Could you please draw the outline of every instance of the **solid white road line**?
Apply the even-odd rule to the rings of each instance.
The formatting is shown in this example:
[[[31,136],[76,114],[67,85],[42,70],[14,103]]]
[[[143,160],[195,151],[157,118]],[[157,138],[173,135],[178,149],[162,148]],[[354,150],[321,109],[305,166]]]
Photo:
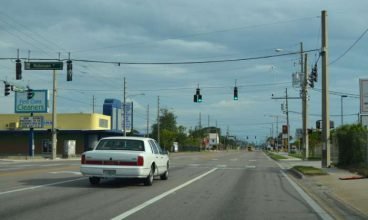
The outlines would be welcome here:
[[[283,170],[281,172],[282,174],[289,182],[294,188],[304,199],[312,208],[323,220],[333,220],[333,218],[318,205],[312,198],[308,195],[294,182],[287,176]]]
[[[293,187],[303,198],[312,208],[323,220],[333,220],[333,218],[324,210],[306,193],[292,180],[288,177],[284,170],[285,169],[282,165],[275,161],[274,161],[281,169],[281,173],[288,181]],[[267,154],[266,156],[268,157]]]
[[[127,211],[111,219],[114,220],[119,220],[124,219],[129,216],[137,212],[154,203],[175,192],[187,186],[200,179],[217,170],[217,168],[214,168],[209,171],[193,179],[188,181],[183,184],[155,197],[139,205],[134,208]]]

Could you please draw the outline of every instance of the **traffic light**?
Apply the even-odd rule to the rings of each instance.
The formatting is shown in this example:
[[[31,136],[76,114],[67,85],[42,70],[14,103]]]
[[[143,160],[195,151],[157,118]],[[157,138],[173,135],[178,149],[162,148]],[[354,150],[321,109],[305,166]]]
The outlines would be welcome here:
[[[233,95],[233,100],[238,100],[238,89],[235,85]]]
[[[198,100],[197,100],[200,104],[202,101],[202,95],[200,93],[198,96]]]
[[[196,94],[194,94],[194,100],[193,98],[194,102],[199,103],[203,102],[202,101],[202,95],[200,94],[200,90],[198,87],[196,90]]]
[[[22,60],[18,59],[16,61],[16,80],[21,80],[22,78],[22,66],[21,61]]]
[[[71,60],[67,60],[66,64],[67,62],[67,81],[72,81],[72,62]]]
[[[317,82],[318,78],[317,65],[316,63],[315,65],[312,69],[312,73],[314,81],[315,82]]]
[[[314,82],[317,82],[318,78],[317,68],[317,64],[316,63],[312,69],[311,74],[309,76],[308,83],[311,88],[314,88]]]
[[[283,134],[287,134],[288,132],[288,125],[282,125],[282,132]]]
[[[310,81],[308,83],[311,88],[314,88],[314,79],[310,76],[308,81]]]
[[[10,95],[11,87],[11,85],[9,83],[5,82],[4,81],[5,85],[4,94],[6,96]]]
[[[32,89],[28,89],[27,92],[27,99],[32,99],[34,95],[34,93]]]

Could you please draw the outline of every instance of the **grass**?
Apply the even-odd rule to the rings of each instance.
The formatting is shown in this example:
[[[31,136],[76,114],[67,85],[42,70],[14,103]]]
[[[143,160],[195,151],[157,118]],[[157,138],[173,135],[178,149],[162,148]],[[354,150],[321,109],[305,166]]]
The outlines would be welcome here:
[[[270,153],[272,152],[267,152],[268,156],[269,156],[273,159],[276,160],[289,159],[286,157],[278,154]]]
[[[295,166],[292,168],[300,172],[305,175],[312,175],[310,176],[317,175],[326,175],[327,173],[321,169],[309,166]]]

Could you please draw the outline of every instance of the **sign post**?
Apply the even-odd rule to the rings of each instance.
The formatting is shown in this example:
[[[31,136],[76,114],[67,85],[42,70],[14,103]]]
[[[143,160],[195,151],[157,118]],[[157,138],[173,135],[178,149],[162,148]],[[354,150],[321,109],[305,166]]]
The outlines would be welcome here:
[[[56,70],[62,70],[63,68],[63,62],[57,61],[59,62],[25,62],[25,70],[53,70],[53,95],[52,122],[52,130],[51,128],[52,136],[52,159],[56,159],[57,151],[57,139],[56,128],[57,124],[56,105],[56,97],[57,89],[56,74]]]

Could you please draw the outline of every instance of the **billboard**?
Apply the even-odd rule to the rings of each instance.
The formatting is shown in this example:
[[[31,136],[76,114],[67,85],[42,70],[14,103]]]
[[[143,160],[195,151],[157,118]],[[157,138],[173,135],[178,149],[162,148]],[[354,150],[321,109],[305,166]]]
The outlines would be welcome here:
[[[129,102],[125,103],[125,107],[123,102],[122,104],[122,130],[126,129],[126,132],[131,132],[133,127],[133,102]],[[127,117],[124,117],[124,112],[126,112],[125,116]],[[125,128],[124,126],[125,123]]]
[[[15,94],[15,113],[47,113],[48,111],[48,91],[46,90],[32,90],[33,94],[33,96],[29,99],[28,100],[27,90],[23,92],[16,91]]]
[[[368,114],[368,79],[361,79],[359,80],[360,90],[360,113],[363,114]]]

